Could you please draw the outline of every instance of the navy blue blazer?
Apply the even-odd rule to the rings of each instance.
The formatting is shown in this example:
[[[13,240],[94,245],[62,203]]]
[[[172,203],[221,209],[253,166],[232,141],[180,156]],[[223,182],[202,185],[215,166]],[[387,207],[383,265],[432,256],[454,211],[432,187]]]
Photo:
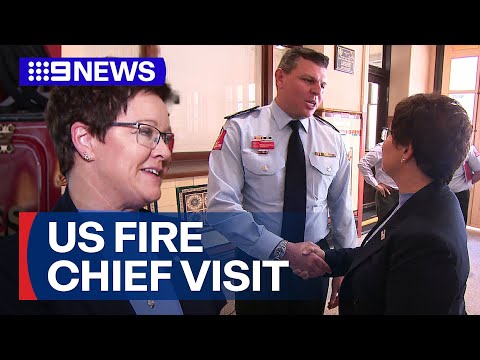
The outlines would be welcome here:
[[[326,250],[326,260],[333,270],[331,276],[345,275],[339,294],[339,314],[466,314],[464,297],[468,275],[470,270],[466,228],[457,198],[448,186],[433,182],[417,192],[400,207],[369,241],[354,249]],[[381,224],[377,224],[367,235],[366,240]]]
[[[128,300],[109,300],[85,301],[81,300],[75,301],[70,300],[58,301],[54,300],[44,301],[22,301],[18,300],[19,263],[18,246],[18,234],[17,234],[0,239],[0,314],[19,315],[28,315],[32,314],[49,315],[135,315],[134,309]],[[226,300],[180,300],[180,302],[184,315],[218,315],[226,303]],[[76,212],[77,210],[69,195],[68,188],[51,211],[58,212]]]

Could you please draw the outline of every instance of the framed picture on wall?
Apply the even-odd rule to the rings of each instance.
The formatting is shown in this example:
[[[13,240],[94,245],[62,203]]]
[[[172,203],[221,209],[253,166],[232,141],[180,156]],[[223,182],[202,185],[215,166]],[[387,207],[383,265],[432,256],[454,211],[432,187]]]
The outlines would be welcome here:
[[[334,70],[335,70],[351,74],[354,74],[355,54],[355,50],[347,48],[339,45],[335,45],[335,53]]]
[[[206,218],[207,200],[207,185],[191,185],[193,186],[176,187],[177,199],[177,204],[179,216],[182,221],[195,222],[199,221],[203,222],[203,228],[197,232],[203,232],[210,231],[211,227],[209,226]]]

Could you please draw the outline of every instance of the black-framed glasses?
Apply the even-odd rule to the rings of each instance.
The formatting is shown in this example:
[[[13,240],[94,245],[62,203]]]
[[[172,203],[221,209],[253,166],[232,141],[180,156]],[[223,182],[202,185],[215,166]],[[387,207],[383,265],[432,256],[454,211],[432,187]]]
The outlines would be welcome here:
[[[154,126],[147,124],[139,122],[115,122],[110,125],[113,126],[133,127],[137,128],[136,135],[137,133],[136,139],[138,144],[142,145],[148,148],[153,149],[157,146],[161,138],[172,153],[174,141],[174,134],[169,132],[162,132]]]
[[[391,136],[391,129],[386,127],[383,127],[382,129],[381,136],[381,140],[385,141],[388,137],[390,134]]]

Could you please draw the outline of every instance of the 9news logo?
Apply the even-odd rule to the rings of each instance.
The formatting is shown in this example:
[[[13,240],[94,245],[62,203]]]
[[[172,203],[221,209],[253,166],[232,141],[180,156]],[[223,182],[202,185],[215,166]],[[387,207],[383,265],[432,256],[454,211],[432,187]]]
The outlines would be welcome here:
[[[49,86],[95,86],[148,85],[152,86],[163,85],[165,81],[166,71],[165,62],[163,58],[20,58],[19,71],[20,79],[19,84],[22,86],[38,86],[42,85]]]

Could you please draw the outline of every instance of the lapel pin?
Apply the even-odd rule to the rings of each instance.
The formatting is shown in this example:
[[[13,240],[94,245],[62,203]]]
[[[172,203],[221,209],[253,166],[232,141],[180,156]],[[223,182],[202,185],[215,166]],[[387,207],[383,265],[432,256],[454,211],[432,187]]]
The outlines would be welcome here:
[[[381,235],[380,240],[384,240],[386,235],[385,233],[385,229],[381,231]]]

